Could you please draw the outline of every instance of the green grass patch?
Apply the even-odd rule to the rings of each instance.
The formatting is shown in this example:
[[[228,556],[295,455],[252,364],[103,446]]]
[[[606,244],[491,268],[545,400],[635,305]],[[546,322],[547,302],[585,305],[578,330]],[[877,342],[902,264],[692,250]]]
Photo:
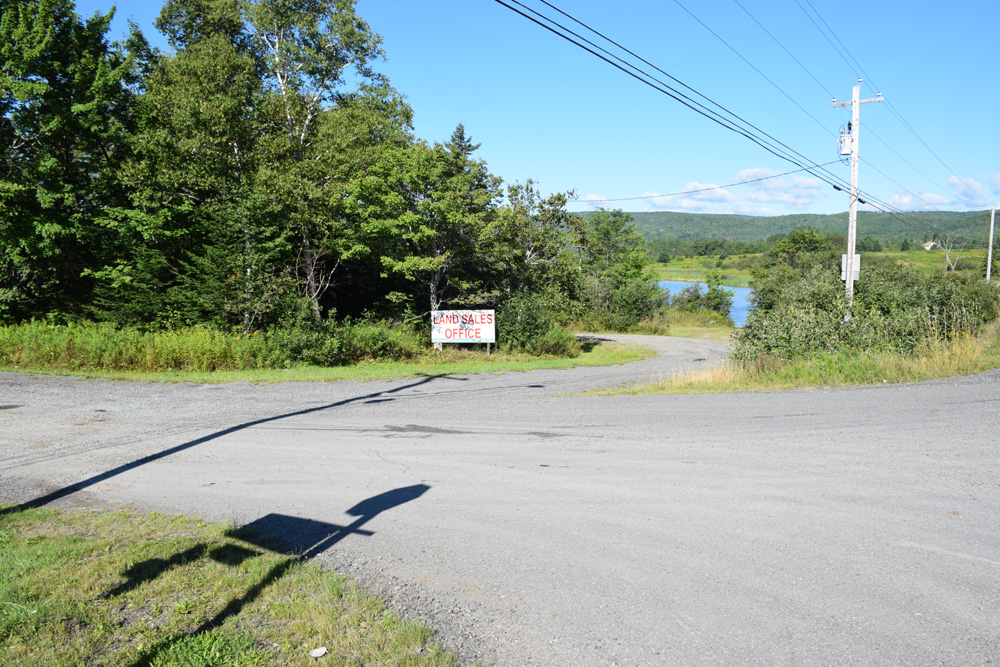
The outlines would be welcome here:
[[[527,354],[493,353],[487,356],[484,348],[479,350],[445,347],[444,352],[401,361],[379,361],[348,366],[327,367],[301,364],[285,369],[220,370],[214,371],[125,371],[103,370],[76,371],[30,366],[0,366],[0,370],[88,377],[127,381],[217,383],[239,382],[268,383],[296,381],[326,382],[331,381],[369,381],[435,375],[463,375],[610,365],[621,364],[648,358],[656,354],[649,349],[621,344],[589,342],[584,344],[582,353],[574,358],[550,357],[535,357]]]
[[[748,286],[751,277],[749,266],[758,255],[749,255],[725,259],[720,262],[717,257],[675,257],[667,264],[657,263],[652,266],[657,280],[699,282],[706,282],[709,274],[713,273],[721,275],[723,285],[734,286]]]
[[[668,264],[658,263],[652,266],[658,280],[706,282],[708,274],[715,272],[721,275],[723,284],[730,286],[750,286],[752,265],[765,263],[764,255],[758,254],[729,256],[722,260],[715,256],[680,256],[672,258]],[[944,249],[937,248],[927,251],[921,248],[906,251],[885,251],[862,254],[862,264],[866,258],[881,261],[886,260],[895,261],[927,275],[944,272],[946,265]],[[952,251],[951,258],[959,257],[959,269],[976,272],[985,261],[986,248],[964,249],[960,252]]]
[[[645,385],[592,392],[588,395],[635,394],[678,394],[762,391],[814,387],[833,387],[910,382],[972,374],[1000,368],[1000,322],[993,322],[980,337],[960,336],[948,341],[929,341],[912,354],[890,353],[869,354],[856,351],[822,355],[791,361],[774,359],[760,360],[752,364],[740,364],[730,361],[711,369],[683,372]]]
[[[634,333],[649,335],[667,335],[677,337],[712,340],[728,341],[735,331],[730,320],[715,312],[705,309],[693,309],[665,308],[651,317],[640,321],[636,328]]]
[[[65,667],[80,665],[175,667],[318,665],[308,652],[323,645],[329,652],[322,665],[408,665],[453,666],[459,661],[436,646],[428,628],[400,618],[349,580],[287,554],[242,540],[241,532],[187,518],[125,511],[69,511],[0,509],[0,665]]]
[[[924,274],[944,273],[946,266],[945,251],[938,246],[929,251],[919,248],[907,251],[885,251],[873,254],[873,256],[893,260],[912,268]],[[951,256],[953,261],[958,257],[959,267],[974,271],[985,262],[986,254],[986,248],[978,248],[974,249],[965,249],[960,252],[952,251]],[[981,273],[985,281],[985,269]]]

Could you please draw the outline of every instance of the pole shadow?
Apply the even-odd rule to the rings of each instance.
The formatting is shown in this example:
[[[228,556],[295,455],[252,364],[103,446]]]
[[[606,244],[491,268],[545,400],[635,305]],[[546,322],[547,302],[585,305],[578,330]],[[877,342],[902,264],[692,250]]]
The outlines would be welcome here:
[[[419,381],[392,389],[363,395],[324,405],[251,421],[228,428],[135,460],[89,478],[58,489],[28,502],[0,509],[0,517],[35,508],[39,508],[97,484],[145,465],[228,435],[256,426],[293,417],[305,415],[360,402],[389,402],[396,400],[393,394],[418,387],[439,379],[446,379],[465,382],[465,378],[452,377],[448,375],[425,375]]]
[[[241,541],[250,547],[229,544],[209,550],[207,544],[198,544],[167,559],[152,559],[134,565],[125,571],[126,581],[100,596],[104,598],[116,597],[154,579],[170,568],[192,563],[206,556],[223,564],[236,566],[267,551],[289,556],[275,565],[257,582],[250,586],[242,596],[230,600],[223,609],[192,631],[160,641],[138,657],[131,667],[148,667],[175,644],[188,638],[213,631],[254,601],[271,585],[280,579],[295,565],[312,559],[350,535],[371,535],[375,534],[360,527],[382,513],[419,498],[431,488],[423,483],[392,490],[364,500],[345,512],[358,519],[345,526],[309,519],[271,513],[239,528],[227,531],[226,536]]]

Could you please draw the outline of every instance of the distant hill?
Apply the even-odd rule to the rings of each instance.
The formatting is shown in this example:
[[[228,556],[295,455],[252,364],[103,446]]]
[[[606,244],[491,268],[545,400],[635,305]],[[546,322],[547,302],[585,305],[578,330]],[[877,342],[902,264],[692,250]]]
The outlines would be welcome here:
[[[722,238],[732,241],[750,242],[763,241],[774,234],[784,234],[797,227],[812,226],[822,233],[831,232],[847,235],[848,214],[802,214],[768,217],[670,212],[632,212],[639,231],[648,239],[675,238],[683,240]],[[944,230],[987,241],[990,211],[959,212],[941,211],[907,212],[897,216],[884,213],[858,212],[858,237],[899,238],[923,241],[935,234],[943,236]]]

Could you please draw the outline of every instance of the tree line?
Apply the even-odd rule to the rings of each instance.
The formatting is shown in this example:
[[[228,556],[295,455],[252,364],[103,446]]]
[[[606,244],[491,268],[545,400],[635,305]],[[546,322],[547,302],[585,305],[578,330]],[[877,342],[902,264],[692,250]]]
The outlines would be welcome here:
[[[478,147],[460,123],[445,143],[414,137],[411,109],[376,66],[384,55],[380,37],[355,9],[355,0],[167,0],[154,24],[174,51],[158,52],[134,23],[125,39],[108,40],[112,12],[81,19],[70,0],[0,0],[0,322],[95,320],[148,330],[196,325],[246,333],[284,326],[318,330],[336,317],[418,320],[432,310],[448,307],[522,307],[526,299],[562,320],[597,316],[620,326],[651,312],[659,306],[644,242],[627,213],[602,210],[584,218],[566,212],[573,193],[543,194],[533,181],[506,183],[475,156]]]

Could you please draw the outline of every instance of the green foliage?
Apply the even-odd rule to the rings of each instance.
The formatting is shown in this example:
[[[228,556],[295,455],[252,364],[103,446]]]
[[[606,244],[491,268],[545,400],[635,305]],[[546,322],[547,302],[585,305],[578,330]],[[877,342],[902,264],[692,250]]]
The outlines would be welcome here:
[[[353,321],[347,319],[337,324],[336,335],[339,346],[339,353],[336,359],[337,365],[379,360],[400,360],[412,358],[419,355],[423,351],[426,334],[421,334],[412,325],[396,323],[386,320],[371,320]]]
[[[97,14],[84,22],[74,12],[71,0],[26,0],[22,2],[2,1],[0,15],[0,320],[16,320],[42,312],[78,313],[89,298],[92,282],[81,275],[81,269],[115,255],[116,248],[103,236],[106,209],[126,200],[116,172],[124,157],[142,59],[150,56],[144,38],[136,31],[125,45],[108,43],[104,37],[114,13]]]
[[[413,328],[390,324],[442,306],[505,306],[537,297],[546,303],[546,325],[530,324],[511,344],[538,354],[577,354],[575,342],[558,324],[589,315],[606,327],[627,330],[659,308],[646,248],[628,213],[601,210],[584,220],[565,211],[573,193],[542,194],[532,181],[507,186],[473,155],[477,148],[460,124],[446,143],[429,143],[412,137],[412,111],[371,64],[382,58],[381,39],[355,10],[355,0],[167,0],[156,23],[174,50],[160,55],[135,30],[122,45],[105,40],[111,14],[80,21],[69,0],[0,0],[0,316],[0,322],[24,324],[42,338],[18,343],[18,358],[65,368],[193,368],[281,367],[300,362],[328,365],[416,355],[419,337]],[[61,331],[40,329],[37,321],[70,323]]]
[[[718,314],[727,320],[729,319],[733,303],[734,292],[726,289],[721,283],[722,279],[718,273],[710,272],[706,276],[706,290],[702,292],[700,283],[694,283],[668,298],[668,303],[670,307],[688,311],[707,310]]]
[[[34,321],[20,325],[0,327],[0,363],[5,365],[74,370],[180,370],[205,371],[285,367],[295,361],[287,349],[268,336],[261,334],[241,335],[227,334],[202,328],[169,330],[149,334],[132,328],[120,329],[109,323],[80,322],[61,326]]]
[[[517,294],[506,301],[497,312],[498,326],[497,333],[500,349],[510,352],[527,352],[532,354],[571,357],[579,356],[580,351],[579,344],[571,333],[559,325],[551,311],[550,303],[544,296],[525,292]]]
[[[643,236],[650,239],[663,238],[687,243],[714,237],[723,229],[729,243],[755,243],[765,241],[774,234],[786,235],[797,227],[811,227],[822,235],[829,233],[843,235],[847,226],[847,214],[812,214],[808,213],[769,217],[765,216],[719,214],[705,214],[661,211],[655,212],[632,213],[636,224]],[[920,239],[913,227],[913,221],[928,228],[936,226],[961,235],[981,237],[984,229],[988,229],[990,211],[986,210],[961,212],[943,211],[909,211],[905,220],[879,212],[858,211],[858,227],[865,235],[881,239]],[[759,252],[763,249],[751,250],[747,249],[728,253]],[[715,251],[699,254],[719,254]]]
[[[399,274],[412,281],[419,291],[415,294],[399,295],[398,300],[427,299],[428,311],[439,310],[446,304],[474,305],[488,303],[497,297],[488,280],[489,246],[485,244],[494,207],[500,193],[500,180],[487,171],[485,163],[470,158],[479,145],[472,144],[460,123],[446,145],[415,143],[409,151],[397,184],[398,191],[408,206],[394,224],[399,253],[381,256],[387,273]]]
[[[1000,291],[981,280],[954,274],[921,275],[907,268],[887,263],[874,263],[862,267],[860,279],[855,286],[855,298],[849,321],[844,321],[847,310],[843,285],[836,272],[816,267],[804,275],[794,271],[778,271],[769,276],[758,275],[754,283],[757,305],[733,340],[732,357],[740,363],[754,363],[763,356],[787,359],[807,358],[820,354],[848,351],[863,353],[897,352],[911,353],[929,340],[948,341],[958,336],[976,334],[987,323],[997,319]]]

